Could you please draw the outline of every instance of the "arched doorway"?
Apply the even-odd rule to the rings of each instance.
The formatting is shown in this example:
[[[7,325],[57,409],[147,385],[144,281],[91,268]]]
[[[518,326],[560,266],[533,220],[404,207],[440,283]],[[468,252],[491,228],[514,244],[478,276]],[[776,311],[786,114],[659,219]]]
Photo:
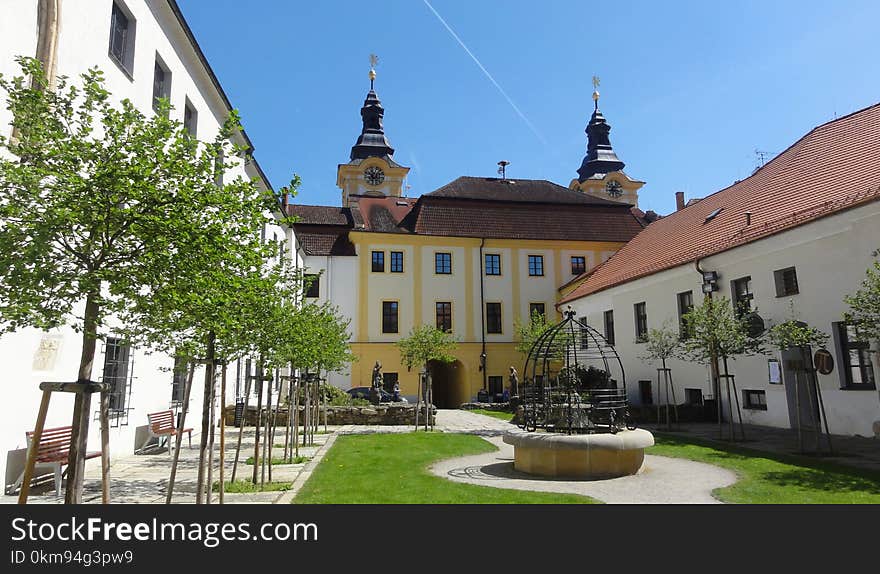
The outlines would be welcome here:
[[[467,393],[464,380],[465,369],[462,363],[457,360],[451,363],[445,363],[438,361],[430,361],[428,365],[432,378],[432,384],[433,404],[438,408],[458,408],[462,403],[467,401]]]

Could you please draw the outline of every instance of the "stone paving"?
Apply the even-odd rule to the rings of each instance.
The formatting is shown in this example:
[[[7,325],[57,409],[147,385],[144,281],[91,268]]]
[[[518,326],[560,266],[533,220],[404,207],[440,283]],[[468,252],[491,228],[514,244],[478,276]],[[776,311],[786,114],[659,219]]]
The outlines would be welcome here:
[[[712,490],[733,484],[737,476],[731,471],[712,465],[681,459],[647,455],[641,469],[636,475],[604,480],[568,480],[532,476],[515,470],[513,466],[514,449],[512,445],[504,443],[501,437],[483,437],[500,451],[440,461],[429,468],[432,473],[453,481],[500,488],[585,495],[606,503],[625,504],[716,504],[721,503],[711,495]]]
[[[147,453],[118,456],[111,459],[111,503],[165,503],[172,458],[166,448],[154,448]],[[199,436],[194,432],[192,449],[188,448],[185,440],[180,456],[174,489],[173,503],[195,503],[199,447]],[[101,504],[100,458],[86,461],[83,502],[87,504]],[[224,493],[224,503],[274,503],[284,495],[283,491],[248,493]],[[253,456],[254,446],[254,428],[246,428],[243,433],[241,455],[236,475],[236,480],[253,476],[253,465],[244,464],[248,457]],[[63,504],[63,488],[61,496],[56,497],[52,481],[31,489],[28,504]],[[272,482],[294,482],[309,461],[297,464],[272,466]],[[233,465],[234,449],[238,436],[238,428],[228,428],[226,434],[226,447],[225,480],[230,480]],[[298,448],[301,456],[314,457],[332,434],[315,434],[315,445]],[[213,481],[219,481],[219,437],[215,437]],[[17,503],[17,494],[3,496],[0,503]],[[276,458],[283,456],[283,448],[273,448],[272,456]],[[274,444],[283,444],[283,438],[276,435]],[[219,494],[213,493],[212,502],[217,503]],[[266,468],[268,482],[268,464]]]

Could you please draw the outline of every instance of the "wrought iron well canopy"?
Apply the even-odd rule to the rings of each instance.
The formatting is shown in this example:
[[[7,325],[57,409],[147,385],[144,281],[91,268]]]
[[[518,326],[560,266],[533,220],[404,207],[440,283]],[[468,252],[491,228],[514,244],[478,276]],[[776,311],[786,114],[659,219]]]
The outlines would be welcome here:
[[[572,434],[589,433],[615,433],[625,428],[632,430],[628,408],[624,369],[618,353],[602,334],[577,317],[570,306],[563,314],[563,320],[550,327],[539,336],[529,351],[523,371],[524,380],[520,390],[520,399],[523,410],[519,426],[529,432],[541,428],[547,431]]]

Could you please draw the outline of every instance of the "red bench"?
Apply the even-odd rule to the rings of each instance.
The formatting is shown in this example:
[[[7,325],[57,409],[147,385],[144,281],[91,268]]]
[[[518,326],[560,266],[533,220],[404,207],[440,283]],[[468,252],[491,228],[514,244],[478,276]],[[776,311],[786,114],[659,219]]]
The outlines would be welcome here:
[[[49,428],[43,430],[36,452],[34,476],[41,474],[39,470],[48,468],[54,471],[56,496],[60,496],[62,473],[62,466],[67,465],[72,437],[72,426]],[[28,449],[32,443],[33,431],[26,431]],[[89,459],[101,456],[100,452],[87,452],[85,458]],[[25,472],[22,472],[15,485],[20,487]]]
[[[178,433],[174,420],[174,414],[172,410],[168,410],[154,413],[148,413],[148,437],[141,448],[143,449],[150,440],[155,437],[161,440],[164,436],[168,441],[168,450],[170,455],[172,449],[170,441],[171,437],[176,436]],[[191,435],[193,428],[186,428],[181,431],[188,435],[189,443],[189,447],[192,448],[192,439]]]

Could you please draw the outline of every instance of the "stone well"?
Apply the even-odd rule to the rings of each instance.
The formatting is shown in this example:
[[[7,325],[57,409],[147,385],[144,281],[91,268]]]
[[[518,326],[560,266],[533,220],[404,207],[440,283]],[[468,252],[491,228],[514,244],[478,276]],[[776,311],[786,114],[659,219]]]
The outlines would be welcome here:
[[[514,446],[514,469],[531,474],[552,477],[570,477],[588,479],[606,479],[636,474],[641,467],[644,459],[644,449],[654,444],[653,434],[643,429],[623,430],[616,433],[568,434],[541,432],[532,432],[517,429],[506,432],[502,440]]]

